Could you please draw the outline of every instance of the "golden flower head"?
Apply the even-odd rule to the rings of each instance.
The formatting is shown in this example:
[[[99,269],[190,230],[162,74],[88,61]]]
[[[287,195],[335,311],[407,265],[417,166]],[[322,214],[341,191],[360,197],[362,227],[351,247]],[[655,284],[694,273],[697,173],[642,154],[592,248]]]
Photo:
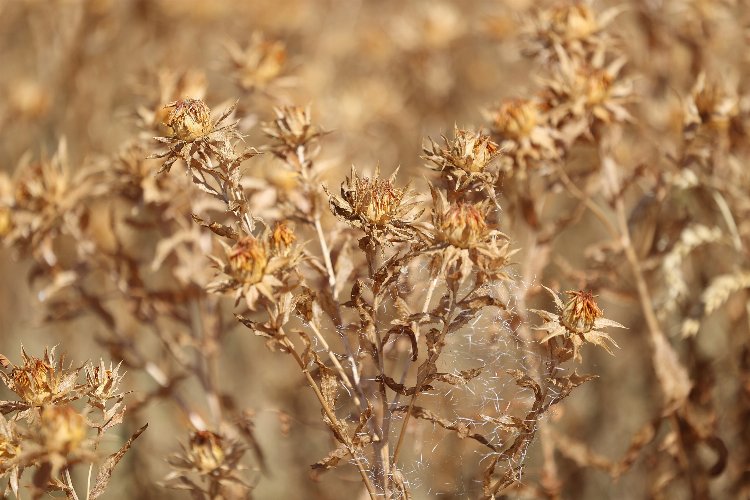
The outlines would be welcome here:
[[[540,342],[547,343],[558,337],[562,339],[562,345],[550,344],[561,362],[571,358],[581,361],[580,348],[586,342],[599,346],[606,350],[609,354],[613,354],[610,345],[618,347],[614,340],[606,333],[600,330],[606,327],[626,328],[619,323],[609,319],[603,318],[603,313],[594,300],[594,296],[590,292],[582,290],[576,291],[567,291],[568,299],[565,303],[557,293],[545,287],[554,300],[560,315],[541,310],[529,310],[542,318],[544,322],[541,326],[534,328],[547,333]]]
[[[255,33],[249,45],[244,49],[237,45],[229,44],[227,48],[233,67],[235,79],[240,87],[246,90],[265,89],[283,73],[287,58],[286,46],[282,41],[269,39],[260,33]]]
[[[46,351],[43,358],[36,358],[22,353],[24,362],[23,366],[13,366],[9,374],[0,371],[0,377],[9,389],[16,393],[23,401],[31,406],[39,406],[52,403],[56,403],[76,393],[78,389],[76,385],[79,369],[64,369],[62,359],[55,364],[54,349]]]
[[[353,166],[351,176],[341,185],[341,197],[329,194],[330,205],[334,214],[355,227],[361,228],[369,235],[377,238],[384,233],[389,233],[398,237],[405,237],[408,233],[408,225],[414,221],[418,215],[412,214],[412,209],[416,206],[408,187],[396,188],[394,182],[397,171],[388,178],[380,178],[378,168],[373,178],[359,176]]]
[[[233,246],[228,254],[228,266],[229,274],[236,279],[241,282],[249,284],[257,283],[262,280],[268,261],[267,251],[264,245],[252,236],[247,236],[242,238]]]
[[[312,124],[310,108],[297,106],[283,106],[275,109],[276,117],[275,121],[263,123],[263,130],[266,135],[278,142],[274,149],[278,152],[283,148],[295,150],[298,147],[306,144],[324,134],[320,128]]]
[[[481,207],[476,205],[463,203],[457,203],[450,206],[447,211],[440,218],[439,228],[440,237],[446,242],[456,247],[463,248],[472,248],[486,239],[488,235],[488,227],[485,221],[485,215]]]
[[[124,375],[117,374],[121,365],[114,366],[110,364],[108,369],[102,360],[99,365],[87,364],[85,367],[85,373],[87,385],[87,393],[90,404],[104,409],[104,403],[109,400],[118,396],[119,385]]]
[[[165,121],[165,125],[170,128],[173,136],[178,139],[184,141],[192,141],[205,136],[211,132],[212,128],[210,108],[200,99],[186,98],[170,103],[164,107],[171,110]]]
[[[44,406],[41,411],[37,439],[45,451],[67,455],[78,449],[86,437],[87,427],[83,416],[70,406]]]
[[[191,463],[197,472],[204,474],[210,474],[224,465],[227,455],[224,448],[224,438],[221,436],[210,431],[205,430],[192,432],[187,451],[187,458]]]
[[[490,137],[479,132],[456,128],[454,132],[454,139],[450,141],[444,137],[445,147],[438,149],[434,147],[431,155],[429,150],[427,158],[443,170],[447,168],[460,169],[469,174],[484,172],[489,163],[499,154],[499,146],[492,141]]]
[[[286,221],[277,221],[275,224],[269,238],[269,243],[274,254],[279,255],[288,255],[291,247],[296,240],[296,236],[292,230],[288,225]]]
[[[495,133],[502,137],[517,140],[528,137],[539,122],[539,111],[537,103],[529,99],[509,99],[501,104],[498,108],[490,113],[490,117],[492,121],[492,128]]]
[[[569,41],[584,39],[599,31],[601,28],[596,16],[589,6],[583,3],[574,3],[557,6],[551,9],[549,17],[549,29],[559,36],[562,40]]]
[[[582,290],[576,291],[569,290],[565,292],[571,297],[565,304],[560,316],[562,323],[573,332],[581,334],[591,331],[597,318],[603,317],[603,311],[599,308],[594,300],[594,296],[590,292]]]
[[[17,431],[15,422],[12,420],[7,420],[0,415],[0,475],[4,472],[6,463],[8,464],[21,453],[21,437]]]

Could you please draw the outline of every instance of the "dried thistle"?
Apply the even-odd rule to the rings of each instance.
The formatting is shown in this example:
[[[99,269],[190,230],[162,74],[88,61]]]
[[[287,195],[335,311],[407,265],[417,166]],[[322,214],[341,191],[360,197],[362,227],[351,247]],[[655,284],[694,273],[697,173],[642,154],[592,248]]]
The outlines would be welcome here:
[[[462,191],[479,185],[492,187],[498,173],[492,168],[493,162],[500,154],[499,146],[489,136],[482,133],[455,127],[453,141],[443,136],[444,143],[442,147],[430,139],[430,146],[424,148],[424,159],[431,161],[428,167],[441,173],[442,177],[451,185],[451,189],[455,191]]]
[[[213,129],[213,125],[211,122],[211,110],[202,100],[198,99],[186,98],[168,104],[164,107],[170,111],[164,122],[173,137],[181,141],[189,142],[207,136]]]
[[[412,225],[422,213],[416,211],[419,202],[409,187],[396,188],[394,184],[398,169],[387,179],[380,178],[379,168],[377,167],[373,178],[359,176],[352,165],[351,174],[341,186],[340,196],[332,194],[326,189],[332,212],[340,219],[352,226],[363,230],[367,237],[381,243],[400,241],[409,239],[413,234]]]
[[[547,333],[540,342],[545,343],[558,336],[562,337],[565,351],[570,350],[570,354],[562,354],[562,362],[570,356],[581,363],[580,348],[586,342],[591,343],[605,349],[609,354],[613,354],[608,344],[618,347],[614,340],[606,333],[599,330],[606,327],[627,328],[614,321],[603,317],[603,313],[594,300],[594,296],[589,292],[583,290],[566,292],[570,297],[564,304],[559,295],[553,291],[545,287],[552,296],[560,314],[555,314],[542,310],[530,310],[543,319],[544,323],[534,329]]]
[[[204,494],[211,498],[241,498],[240,493],[246,494],[249,486],[242,482],[237,473],[242,469],[240,462],[246,450],[245,446],[238,442],[208,430],[191,432],[187,446],[183,446],[183,452],[169,457],[168,462],[175,470],[165,478],[166,487],[189,490],[202,498]],[[193,481],[193,476],[198,476],[199,482]]]

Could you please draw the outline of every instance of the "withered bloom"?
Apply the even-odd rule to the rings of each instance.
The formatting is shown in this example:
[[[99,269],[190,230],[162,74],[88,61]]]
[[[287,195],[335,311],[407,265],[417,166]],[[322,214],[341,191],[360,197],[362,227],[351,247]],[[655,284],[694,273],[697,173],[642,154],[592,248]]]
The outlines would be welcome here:
[[[535,99],[509,99],[492,109],[486,111],[485,115],[490,122],[492,131],[503,152],[500,162],[501,168],[510,174],[517,174],[523,176],[528,168],[536,165],[546,160],[552,160],[560,157],[560,152],[555,142],[558,134],[553,128],[549,126],[547,113],[543,111],[543,105]]]
[[[46,452],[58,454],[64,456],[75,453],[86,438],[87,428],[85,417],[70,406],[44,406],[41,411],[39,425],[36,429],[35,439]]]
[[[599,329],[606,327],[626,328],[623,325],[603,317],[603,313],[596,303],[592,294],[584,290],[566,292],[570,298],[564,303],[557,293],[545,287],[552,296],[560,315],[541,310],[530,310],[543,319],[544,323],[536,329],[547,333],[541,341],[543,343],[559,336],[563,338],[563,349],[570,353],[563,356],[563,361],[571,356],[578,361],[581,362],[580,347],[586,342],[591,343],[605,349],[609,354],[613,354],[609,344],[618,347],[614,340],[606,333]]]
[[[444,143],[442,147],[430,139],[430,146],[423,149],[425,154],[423,158],[429,161],[428,167],[439,172],[451,183],[454,190],[461,190],[477,182],[492,185],[496,177],[496,172],[491,168],[493,160],[500,154],[499,146],[487,135],[475,131],[460,129],[456,127],[454,131],[454,139],[450,140],[443,136]]]
[[[293,244],[296,240],[296,236],[292,230],[288,225],[286,221],[279,221],[275,223],[269,239],[272,252],[277,255],[288,255]]]
[[[283,106],[275,108],[276,120],[264,123],[262,128],[264,133],[277,143],[272,146],[275,154],[283,158],[290,153],[295,153],[298,147],[309,144],[314,140],[326,133],[318,127],[312,124],[310,108],[297,106]]]
[[[76,381],[80,368],[65,368],[63,358],[56,362],[55,357],[55,348],[45,351],[43,358],[37,358],[28,355],[22,350],[23,365],[18,366],[12,365],[9,375],[0,370],[0,378],[10,390],[17,394],[28,406],[39,406],[49,404],[55,404],[76,399],[84,386],[77,385]]]
[[[211,110],[202,100],[198,99],[186,98],[168,104],[164,107],[171,110],[165,120],[165,124],[170,130],[172,134],[176,139],[188,142],[205,136],[212,131],[211,114]]]
[[[488,206],[486,202],[476,204],[447,202],[442,192],[431,186],[433,200],[432,233],[428,242],[431,248],[441,249],[442,259],[445,265],[460,261],[473,266],[486,277],[494,279],[505,277],[503,269],[515,251],[509,248],[509,239],[505,234],[494,228],[488,223]]]
[[[254,33],[250,43],[245,49],[235,44],[230,44],[226,46],[233,68],[235,80],[241,88],[248,91],[259,90],[265,90],[280,77],[286,66],[287,53],[285,45],[282,41],[269,39],[260,33]]]
[[[243,283],[252,284],[258,283],[262,278],[268,261],[267,252],[262,243],[252,236],[248,236],[241,239],[232,247],[231,252],[227,254],[228,265],[228,269],[231,275],[239,281]]]
[[[196,493],[210,493],[215,499],[221,490],[220,498],[245,498],[231,495],[241,489],[248,488],[237,475],[243,468],[240,462],[246,450],[242,444],[219,434],[206,430],[192,432],[187,446],[183,446],[183,452],[172,456],[167,460],[175,470],[166,477],[167,486],[184,489],[186,484],[192,486]],[[206,480],[208,484],[205,490],[190,478],[190,474],[197,475]]]
[[[380,242],[400,241],[407,239],[413,234],[411,226],[422,212],[414,213],[418,203],[409,187],[395,188],[394,182],[398,169],[387,179],[379,178],[379,167],[372,178],[359,176],[353,166],[350,175],[341,186],[341,196],[333,195],[326,190],[332,213],[352,226],[361,229],[371,238]]]
[[[288,226],[277,226],[274,231],[266,230],[259,239],[251,235],[243,237],[230,247],[222,242],[225,247],[225,261],[211,256],[217,266],[230,278],[212,282],[208,286],[208,290],[218,292],[235,291],[235,298],[238,303],[243,297],[249,309],[254,310],[258,301],[262,297],[273,302],[276,298],[276,290],[295,285],[296,267],[302,257],[301,248],[292,244],[297,238]]]

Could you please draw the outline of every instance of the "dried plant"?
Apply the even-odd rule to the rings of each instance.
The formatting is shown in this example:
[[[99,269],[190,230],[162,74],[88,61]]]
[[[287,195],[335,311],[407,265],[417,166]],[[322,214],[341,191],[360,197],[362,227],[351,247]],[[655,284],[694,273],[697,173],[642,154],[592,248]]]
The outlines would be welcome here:
[[[0,2],[0,34],[11,70],[0,77],[8,101],[0,103],[1,159],[16,171],[0,174],[0,237],[18,265],[0,292],[8,344],[41,349],[50,337],[78,356],[98,345],[114,362],[71,366],[48,348],[38,359],[21,348],[19,365],[0,355],[0,377],[10,396],[0,403],[0,477],[7,481],[6,496],[101,497],[226,499],[243,498],[743,498],[750,493],[748,432],[750,360],[747,264],[750,104],[746,53],[748,10],[741,2],[511,2],[363,2],[311,6],[296,0],[280,0],[273,10],[248,1]]]

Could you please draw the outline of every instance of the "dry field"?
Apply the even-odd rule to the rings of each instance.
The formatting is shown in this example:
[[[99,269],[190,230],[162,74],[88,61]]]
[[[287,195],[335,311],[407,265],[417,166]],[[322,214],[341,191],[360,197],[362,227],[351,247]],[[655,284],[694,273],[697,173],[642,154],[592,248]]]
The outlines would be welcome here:
[[[599,0],[594,2],[449,0],[0,0],[0,488],[5,498],[220,499],[750,499],[750,117],[750,5],[742,0]]]

